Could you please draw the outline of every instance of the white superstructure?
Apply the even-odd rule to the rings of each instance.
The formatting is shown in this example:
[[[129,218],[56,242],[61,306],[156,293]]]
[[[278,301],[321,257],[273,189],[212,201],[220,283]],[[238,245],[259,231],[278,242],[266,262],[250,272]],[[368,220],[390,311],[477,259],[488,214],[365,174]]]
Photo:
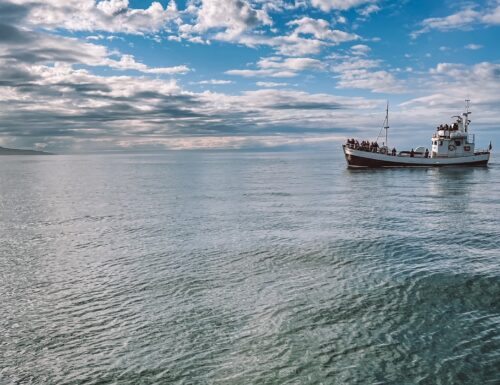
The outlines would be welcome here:
[[[446,157],[444,158],[470,156],[474,154],[475,150],[475,139],[474,135],[469,135],[468,130],[470,122],[469,116],[471,113],[469,110],[469,102],[467,99],[466,104],[466,111],[460,116],[453,116],[457,120],[452,124],[439,126],[432,138],[432,144],[431,157],[433,158]]]

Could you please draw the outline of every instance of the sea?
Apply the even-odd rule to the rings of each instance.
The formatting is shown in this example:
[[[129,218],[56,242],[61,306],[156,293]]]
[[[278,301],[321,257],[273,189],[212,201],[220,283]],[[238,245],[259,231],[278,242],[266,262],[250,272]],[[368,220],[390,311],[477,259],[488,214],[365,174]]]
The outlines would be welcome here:
[[[175,151],[158,154],[54,155],[0,157],[0,384],[500,384],[500,162],[493,158],[488,168],[349,170],[338,148],[330,151],[246,152]]]

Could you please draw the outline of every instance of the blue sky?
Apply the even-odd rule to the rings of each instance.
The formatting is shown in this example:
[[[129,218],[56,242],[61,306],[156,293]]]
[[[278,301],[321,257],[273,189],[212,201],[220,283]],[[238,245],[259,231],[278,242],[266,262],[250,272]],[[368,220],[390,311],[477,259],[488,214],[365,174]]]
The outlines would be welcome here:
[[[321,0],[282,1],[240,0],[167,1],[109,0],[46,0],[42,2],[10,0],[0,2],[0,146],[41,148],[62,152],[177,149],[230,149],[331,147],[348,137],[374,139],[383,121],[386,100],[391,104],[391,142],[399,146],[426,145],[434,127],[461,111],[464,99],[471,98],[473,128],[482,144],[500,137],[497,128],[500,121],[500,68],[498,42],[500,35],[500,1],[445,1]]]

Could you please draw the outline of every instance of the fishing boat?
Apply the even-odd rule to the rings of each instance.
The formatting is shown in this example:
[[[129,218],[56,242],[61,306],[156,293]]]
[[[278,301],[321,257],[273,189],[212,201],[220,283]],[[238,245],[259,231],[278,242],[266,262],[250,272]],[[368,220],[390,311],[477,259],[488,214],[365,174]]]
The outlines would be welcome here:
[[[431,139],[431,151],[424,147],[418,147],[409,151],[398,151],[394,148],[390,149],[388,145],[389,113],[389,107],[387,103],[385,122],[375,142],[362,141],[361,143],[353,139],[349,139],[343,148],[348,167],[369,167],[373,168],[384,167],[431,167],[454,166],[487,166],[492,148],[491,141],[488,149],[475,149],[475,135],[469,133],[470,118],[469,100],[466,100],[465,111],[460,115],[451,117],[456,120],[451,124],[446,124],[438,126]],[[385,140],[381,145],[377,144],[383,130],[385,130]]]

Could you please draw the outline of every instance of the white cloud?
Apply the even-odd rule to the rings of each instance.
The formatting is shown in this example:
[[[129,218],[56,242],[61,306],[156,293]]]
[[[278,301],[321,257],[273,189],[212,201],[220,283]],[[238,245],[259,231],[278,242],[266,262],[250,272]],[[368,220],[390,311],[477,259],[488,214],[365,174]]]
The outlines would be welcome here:
[[[93,83],[101,83],[110,86],[112,96],[129,96],[138,92],[150,90],[156,90],[157,92],[167,94],[178,93],[180,90],[175,80],[167,80],[153,79],[142,76],[137,77],[131,76],[113,76],[103,77],[92,74],[85,70],[75,70],[72,66],[64,65],[57,65],[53,67],[39,66],[34,68],[35,72],[41,75],[43,85],[57,84],[63,80],[67,80],[68,84],[74,83],[78,84]]]
[[[157,1],[153,1],[147,9],[130,9],[128,0],[108,0],[97,2],[93,0],[46,0],[42,2],[34,2],[30,0],[13,0],[18,4],[30,5],[27,20],[33,27],[51,29],[63,29],[75,31],[94,31],[117,32],[137,34],[156,32],[165,29],[167,23],[174,21],[178,16],[174,0],[171,0],[170,5],[165,8]]]
[[[154,1],[145,9],[133,8],[128,0],[48,0],[41,2],[34,2],[30,0],[12,0],[20,4],[25,4],[28,14],[24,21],[26,27],[53,30],[85,31],[96,32],[86,39],[90,40],[112,39],[105,33],[118,33],[147,35],[159,42],[164,39],[170,41],[186,41],[199,44],[210,44],[210,39],[254,47],[265,46],[272,47],[277,54],[298,57],[320,53],[324,47],[361,39],[357,34],[332,28],[326,20],[303,17],[288,23],[294,28],[287,35],[272,27],[273,22],[267,11],[275,12],[305,8],[306,2],[276,2],[271,4],[257,0],[198,0],[187,2],[185,10],[179,10],[174,0],[170,0],[165,9],[159,1]],[[328,6],[337,9],[347,9],[358,3],[367,3],[371,1],[341,1],[335,0]],[[344,17],[339,16],[339,22],[345,21]]]
[[[377,5],[375,4],[371,4],[366,7],[358,11],[358,13],[362,16],[367,17],[371,14],[380,11],[381,8]]]
[[[369,69],[378,67],[382,64],[380,60],[366,59],[360,59],[356,57],[348,57],[335,64],[331,68],[336,72],[344,72],[353,70],[364,69]]]
[[[151,91],[165,95],[177,94],[180,90],[175,80],[152,79],[142,76],[113,76],[103,77],[91,74],[88,70],[75,69],[69,64],[56,64],[52,66],[40,65],[23,65],[19,67],[31,74],[32,78],[28,104],[25,92],[16,96],[21,105],[11,104],[14,110],[21,113],[26,112],[27,116],[38,111],[50,111],[55,115],[59,115],[70,118],[81,113],[86,109],[99,108],[111,105],[115,103],[113,98],[130,98],[139,93],[146,91]],[[133,107],[146,110],[151,100],[133,103],[140,103]],[[10,63],[2,62],[2,67],[7,67]],[[110,97],[111,99],[104,98],[103,96]],[[93,124],[91,121],[86,124]]]
[[[367,55],[371,50],[372,49],[368,46],[363,44],[359,44],[351,47],[351,51],[354,55],[363,56]]]
[[[371,71],[364,69],[359,69],[357,70],[347,71],[341,73],[338,83],[338,87],[343,88],[349,88],[368,89],[373,92],[386,93],[400,93],[406,91],[399,83],[391,73],[383,70],[375,71]]]
[[[252,23],[239,21],[233,17],[229,11],[229,16],[213,16],[209,18],[210,22],[199,19],[198,25],[192,26],[185,24],[180,28],[183,38],[186,38],[197,32],[208,29],[208,25],[225,29],[211,37],[217,40],[241,44],[251,47],[264,46],[269,46],[274,48],[277,53],[288,56],[300,56],[320,53],[322,47],[336,45],[346,42],[360,39],[359,35],[335,29],[331,29],[329,24],[326,20],[307,17],[303,17],[289,22],[287,25],[295,27],[289,35],[271,36],[266,34],[250,33],[249,29],[253,26],[270,23],[270,21],[264,16],[259,24],[258,18],[253,19]],[[212,12],[207,13],[212,15]],[[221,10],[217,8],[218,12]]]
[[[288,25],[297,25],[291,36],[308,35],[312,35],[317,39],[331,42],[335,44],[359,39],[359,35],[348,33],[343,31],[330,29],[328,21],[321,19],[315,19],[308,17],[302,17],[302,18],[289,22]]]
[[[462,28],[477,20],[480,14],[476,10],[470,9],[465,9],[454,14],[441,18],[430,18],[426,19],[422,22],[423,28],[425,31],[433,29],[437,29],[443,31],[460,28]]]
[[[260,87],[268,88],[279,87],[284,87],[289,86],[289,83],[277,82],[256,82],[256,85]]]
[[[307,70],[322,70],[326,67],[321,61],[309,58],[288,58],[284,59],[277,57],[271,57],[269,58],[264,58],[258,61],[257,64],[258,69],[254,70],[245,69],[243,70],[232,70],[226,71],[226,74],[247,77],[273,77],[277,78],[292,77],[296,76],[299,72]]]
[[[482,48],[483,48],[483,46],[478,44],[467,44],[467,45],[463,47],[470,50],[478,50]]]
[[[202,97],[209,105],[210,114],[219,115],[227,114],[227,111],[240,111],[247,117],[254,127],[260,127],[265,128],[267,132],[272,132],[272,127],[280,127],[280,132],[286,132],[287,128],[299,127],[306,132],[310,129],[335,131],[335,127],[344,128],[348,122],[350,127],[357,126],[363,127],[363,122],[369,121],[360,115],[360,111],[379,107],[383,102],[379,100],[369,100],[362,98],[351,98],[321,93],[313,94],[302,91],[275,89],[270,88],[244,92],[239,95],[227,95],[219,93],[204,93]]]
[[[405,91],[402,83],[398,80],[389,72],[382,70],[374,70],[382,64],[380,60],[364,59],[358,57],[340,56],[338,61],[331,66],[331,71],[337,74],[339,88],[349,88],[368,89],[374,92],[399,93]],[[258,69],[229,70],[226,73],[230,75],[249,77],[268,77],[279,78],[292,77],[296,76],[299,72],[313,70],[325,70],[325,64],[317,59],[305,58],[291,58],[283,59],[275,57],[261,59],[257,64]]]
[[[84,38],[87,40],[93,40],[97,41],[98,40],[102,40],[106,38],[102,35],[91,35]]]
[[[128,0],[104,0],[97,3],[97,9],[101,10],[101,11],[110,16],[113,16],[122,12],[126,12],[128,8],[129,2]]]
[[[97,66],[104,65],[109,55],[107,48],[101,45],[85,42],[75,38],[63,37],[23,30],[17,30],[16,33],[19,37],[0,46],[0,56],[6,59],[18,60],[23,62],[36,63],[52,63],[56,62],[69,63],[78,63],[90,66]]]
[[[490,11],[486,11],[486,12],[482,17],[482,21],[487,24],[492,24],[496,25],[500,24],[500,5]]]
[[[249,29],[253,28],[260,25],[272,25],[272,20],[263,9],[256,9],[248,2],[244,0],[202,0],[197,16],[197,22],[193,29],[195,32],[203,32],[211,29],[224,28],[224,33],[233,38]]]
[[[155,74],[165,74],[169,75],[186,73],[191,70],[186,65],[180,65],[168,67],[151,67],[136,61],[132,55],[124,55],[116,50],[111,51],[103,45],[87,42],[91,40],[100,40],[103,35],[93,35],[84,40],[52,34],[45,31],[36,31],[30,30],[21,25],[20,27],[7,25],[9,36],[3,39],[4,44],[0,45],[0,57],[18,64],[35,64],[54,65],[58,63],[65,64],[76,64],[94,67],[103,66],[121,70],[136,70],[144,73]],[[108,1],[102,3],[106,12],[121,12],[127,1]],[[51,0],[46,3],[57,5],[56,0]],[[109,36],[105,39],[112,39],[114,36]],[[22,24],[22,20],[16,24]],[[17,7],[20,9],[25,10],[21,7]]]
[[[279,54],[289,56],[300,56],[314,54],[318,54],[321,50],[327,43],[320,40],[314,39],[303,38],[293,34],[288,36],[284,36],[274,37],[268,40],[267,44],[275,48],[275,49]]]
[[[331,28],[326,20],[304,17],[288,23],[295,28],[290,34],[280,34],[276,31],[261,29],[261,27],[271,27],[273,23],[267,11],[273,8],[259,1],[241,0],[203,0],[188,3],[187,8],[179,11],[174,0],[165,8],[158,1],[153,1],[147,9],[131,8],[128,0],[105,0],[98,2],[91,0],[47,0],[43,2],[33,2],[29,0],[13,0],[30,7],[26,20],[30,28],[43,28],[51,30],[61,29],[76,31],[137,34],[147,34],[159,42],[163,39],[174,41],[187,41],[200,44],[209,44],[211,39],[233,43],[243,44],[251,47],[268,46],[280,54],[290,56],[301,56],[319,53],[323,47],[360,39],[356,34]],[[105,35],[93,34],[88,40],[107,39]],[[346,8],[346,4],[334,1],[334,7]],[[289,5],[284,3],[277,8],[288,9]],[[298,2],[293,8],[299,7]],[[269,32],[277,34],[270,36]]]
[[[84,38],[87,40],[93,41],[106,40],[110,41],[117,40],[125,41],[125,38],[120,36],[111,35],[105,36],[101,34],[97,34],[99,35],[90,35]]]
[[[339,60],[331,66],[331,71],[337,74],[336,77],[338,79],[337,86],[341,88],[367,89],[373,92],[388,93],[400,93],[406,91],[402,82],[396,79],[393,74],[384,70],[375,70],[383,64],[380,60],[366,59],[361,59],[358,57],[347,57],[343,56],[338,58]]]
[[[413,39],[424,33],[426,33],[432,30],[447,31],[458,29],[465,29],[470,28],[475,24],[491,24],[493,25],[500,24],[500,5],[493,8],[487,8],[481,11],[477,11],[475,6],[469,6],[456,13],[449,15],[445,17],[431,18],[424,19],[421,23],[422,28],[409,34]]]
[[[429,71],[431,77],[421,85],[426,94],[430,90],[437,90],[422,97],[415,98],[403,104],[405,106],[423,105],[432,106],[452,106],[465,99],[472,98],[475,105],[489,105],[489,108],[498,109],[500,106],[500,95],[497,90],[500,89],[500,64],[484,62],[469,66],[457,63],[440,63]]]
[[[283,36],[276,36],[252,35],[244,34],[235,38],[224,33],[213,36],[218,40],[239,43],[254,48],[260,46],[268,46],[274,48],[277,53],[287,56],[300,56],[319,53],[326,44],[325,42],[315,39],[307,39],[295,35]]]
[[[227,80],[213,79],[209,79],[211,80],[206,80],[200,81],[196,84],[207,85],[226,85],[234,83],[233,81]]]
[[[359,6],[368,3],[375,1],[373,0],[310,0],[312,5],[313,6],[319,8],[324,11],[328,12],[332,10],[345,10]]]
[[[251,70],[247,69],[237,70],[229,70],[224,73],[235,76],[250,77],[263,77],[284,78],[288,78],[297,76],[297,73],[292,71],[277,71],[266,69]]]
[[[215,38],[226,41],[234,41],[251,47],[255,47],[261,45],[266,45],[274,48],[278,54],[289,56],[301,56],[314,54],[318,54],[323,47],[335,45],[345,42],[356,40],[360,38],[358,35],[338,30],[331,30],[327,21],[320,19],[316,19],[305,17],[287,23],[290,26],[295,26],[294,30],[288,35],[277,36],[253,35],[244,34],[234,37],[225,33],[217,34]]]
[[[185,74],[191,70],[188,67],[184,65],[175,66],[171,67],[149,67],[142,63],[136,61],[132,55],[122,55],[119,61],[111,59],[106,59],[103,63],[113,68],[123,70],[136,70],[144,73],[173,75],[174,74]]]
[[[304,70],[313,69],[320,70],[324,68],[324,64],[320,61],[316,59],[306,58],[287,58],[281,61],[279,58],[270,57],[272,58],[265,58],[261,59],[258,63],[259,67],[266,69],[268,68],[273,69],[285,69],[295,71],[300,71]]]
[[[187,73],[191,70],[186,65],[181,65],[169,67],[150,67],[145,64],[137,62],[132,55],[120,55],[119,52],[110,52],[105,46],[87,42],[74,38],[60,36],[23,30],[17,30],[20,37],[0,46],[0,56],[21,63],[23,62],[37,64],[51,64],[58,63],[81,64],[93,67],[103,66],[121,70],[136,70],[144,73],[157,74],[166,74],[170,75]],[[120,56],[119,60],[114,59],[115,56]]]
[[[264,4],[262,6],[266,11],[280,13],[280,12],[293,11],[302,8],[307,8],[306,0],[275,0],[271,1],[261,0],[254,0],[255,2]]]

